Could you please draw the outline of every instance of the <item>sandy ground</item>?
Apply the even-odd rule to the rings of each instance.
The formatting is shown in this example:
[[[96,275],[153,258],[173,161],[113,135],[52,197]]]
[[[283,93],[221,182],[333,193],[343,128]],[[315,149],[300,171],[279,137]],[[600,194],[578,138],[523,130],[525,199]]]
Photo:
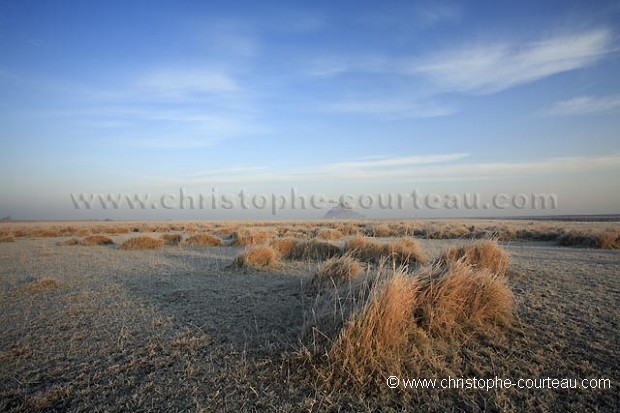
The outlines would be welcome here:
[[[325,402],[320,391],[307,385],[299,370],[292,367],[303,326],[313,301],[304,288],[317,264],[309,262],[288,263],[277,271],[263,272],[227,268],[240,249],[236,247],[183,248],[172,247],[151,251],[120,251],[117,246],[57,246],[58,238],[22,239],[0,245],[0,411],[137,411],[360,411],[381,409],[381,402],[374,400],[365,405],[344,394],[336,399],[339,406]],[[507,336],[465,353],[462,372],[467,376],[517,378],[611,378],[612,390],[510,390],[472,393],[466,404],[458,394],[437,391],[427,399],[435,404],[405,406],[387,403],[396,410],[467,410],[471,399],[480,409],[514,411],[618,411],[620,407],[620,251],[567,248],[543,242],[503,242],[512,257],[511,286],[516,296],[519,321]],[[433,256],[458,241],[420,240],[424,249]],[[60,284],[36,287],[36,281],[50,276]],[[111,236],[118,243],[134,235]]]

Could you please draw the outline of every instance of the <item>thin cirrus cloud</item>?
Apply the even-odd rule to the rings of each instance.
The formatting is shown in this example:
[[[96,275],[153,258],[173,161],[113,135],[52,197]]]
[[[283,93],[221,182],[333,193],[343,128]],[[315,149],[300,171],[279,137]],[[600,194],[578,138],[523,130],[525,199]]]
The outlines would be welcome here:
[[[600,60],[612,50],[612,35],[609,29],[599,29],[584,32],[565,34],[525,44],[509,43],[490,44],[445,51],[430,57],[424,58],[412,64],[410,70],[412,74],[419,74],[426,77],[442,90],[446,91],[479,94],[489,94],[536,81],[553,75],[586,67]]]
[[[204,93],[234,92],[240,90],[237,82],[229,75],[224,72],[206,69],[171,68],[159,70],[146,74],[138,84],[148,91],[165,96],[179,96],[194,95]]]
[[[189,173],[177,178],[169,179],[157,178],[163,182],[184,185],[199,184],[207,182],[230,183],[250,183],[310,181],[328,179],[333,180],[335,176],[341,179],[355,179],[367,176],[379,176],[387,172],[397,172],[405,168],[441,164],[445,164],[466,158],[470,154],[462,153],[455,153],[451,154],[423,155],[400,157],[387,157],[369,158],[318,165],[292,170],[274,171],[264,167],[250,166]]]
[[[558,74],[587,67],[601,60],[613,50],[613,33],[605,27],[586,31],[576,31],[540,39],[526,43],[514,41],[480,43],[476,45],[464,45],[430,54],[413,57],[401,56],[397,57],[375,56],[352,56],[320,57],[309,62],[307,73],[312,76],[325,78],[354,73],[384,74],[403,75],[415,79],[429,81],[437,93],[456,93],[480,95],[496,93],[513,87],[530,83]]]
[[[49,95],[56,96],[61,92],[64,99],[53,108],[48,107],[29,109],[22,114],[33,119],[54,119],[61,124],[71,124],[73,129],[79,129],[81,137],[95,137],[109,134],[111,129],[124,146],[157,149],[186,149],[208,147],[233,137],[259,133],[264,129],[257,121],[251,97],[240,85],[232,73],[201,67],[155,67],[139,72],[119,83],[100,82],[86,87],[76,84],[65,84],[48,88]],[[98,145],[99,139],[90,139],[93,145]]]
[[[447,105],[430,102],[416,102],[405,99],[382,98],[381,97],[368,99],[360,98],[353,100],[349,100],[334,102],[325,105],[325,109],[330,112],[349,114],[370,115],[382,120],[389,120],[438,117],[451,115],[456,112],[455,108]]]
[[[599,97],[591,96],[581,96],[557,102],[553,104],[548,108],[541,111],[538,115],[545,116],[566,116],[579,115],[600,114],[616,112],[620,111],[620,95],[612,95]]]
[[[394,181],[402,180],[413,181],[432,181],[443,182],[469,180],[528,179],[543,175],[579,173],[597,171],[620,171],[620,154],[601,156],[553,158],[520,162],[474,163],[458,162],[467,158],[468,154],[445,154],[443,155],[400,157],[375,160],[343,162],[285,171],[272,171],[263,167],[236,168],[231,171],[224,170],[205,173],[188,174],[179,178],[170,179],[156,178],[161,182],[179,185],[194,185],[208,183],[228,184],[273,183],[282,182],[293,183],[331,180],[360,181],[369,182],[373,180],[380,183],[387,179]]]

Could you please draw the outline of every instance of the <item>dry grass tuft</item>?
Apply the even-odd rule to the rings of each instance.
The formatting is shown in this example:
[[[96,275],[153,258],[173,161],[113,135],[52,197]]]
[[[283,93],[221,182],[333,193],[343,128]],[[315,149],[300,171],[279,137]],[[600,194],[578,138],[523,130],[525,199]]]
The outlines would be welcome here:
[[[192,236],[183,241],[182,245],[191,247],[196,246],[202,246],[206,247],[213,246],[223,246],[223,241],[219,238],[215,236],[208,234],[205,233]]]
[[[125,250],[152,250],[162,248],[165,244],[164,240],[151,237],[147,236],[138,236],[130,239],[124,242],[120,247],[120,249]]]
[[[131,232],[131,229],[127,226],[118,226],[114,227],[110,227],[105,229],[105,233],[114,235],[115,234],[127,234]]]
[[[572,231],[565,233],[558,237],[558,243],[562,246],[573,246],[585,248],[608,249],[620,249],[620,231],[616,230],[608,230],[598,233],[587,233]]]
[[[337,228],[341,233],[348,236],[353,235],[358,235],[360,231],[360,228],[356,225],[348,223],[342,223],[344,224],[340,224]]]
[[[331,306],[331,315],[324,313],[324,302],[319,301],[317,324],[313,325],[313,337],[324,337],[318,347],[319,352],[326,351],[328,363],[323,374],[332,384],[349,385],[362,389],[372,383],[382,382],[388,375],[413,374],[435,374],[452,369],[443,352],[450,355],[473,334],[485,334],[490,337],[498,332],[498,327],[508,325],[513,319],[514,299],[505,276],[469,264],[463,256],[462,259],[423,267],[409,275],[403,268],[386,273],[384,266],[380,266],[376,273],[351,286],[348,291],[340,287],[330,296],[325,296]]]
[[[237,256],[233,264],[234,267],[247,267],[262,270],[279,267],[280,263],[280,258],[276,250],[270,246],[264,245],[259,246],[254,246],[247,249]]]
[[[53,278],[49,277],[45,277],[32,282],[29,284],[21,288],[21,291],[27,293],[36,293],[54,290],[60,288],[62,284],[57,280]]]
[[[306,242],[297,238],[286,237],[284,238],[277,238],[272,240],[269,245],[277,251],[281,258],[286,259],[291,259],[294,250],[297,248],[298,244]]]
[[[445,266],[431,266],[420,271],[416,276],[424,282],[420,294],[417,313],[418,322],[425,329],[433,334],[443,336],[461,332],[465,328],[487,324],[496,325],[508,324],[512,318],[514,298],[513,294],[508,286],[506,277],[483,267],[474,267],[467,262],[466,257],[460,260],[450,262]]]
[[[378,377],[400,374],[407,359],[415,356],[417,352],[414,347],[417,328],[414,315],[419,288],[417,280],[399,271],[394,273],[390,280],[374,288],[367,301],[361,309],[344,327],[329,350],[328,355],[330,363],[342,373],[346,381],[362,386]]]
[[[510,262],[508,254],[498,245],[496,241],[488,240],[484,240],[476,243],[450,249],[443,254],[440,260],[441,263],[454,262],[461,260],[466,264],[474,267],[478,269],[485,269],[494,274],[501,275],[505,275]]]
[[[191,331],[187,330],[178,334],[175,338],[170,344],[172,348],[189,351],[197,351],[208,346],[212,340],[205,334],[201,332],[196,334]]]
[[[178,234],[164,234],[160,237],[164,242],[166,245],[175,246],[179,245],[183,239],[182,235]]]
[[[65,240],[64,240],[57,243],[57,245],[62,246],[71,246],[80,245],[80,240],[76,238],[70,238]]]
[[[395,262],[397,266],[408,265],[415,263],[426,264],[429,260],[428,255],[423,250],[418,242],[409,238],[402,238],[393,241],[388,244],[388,250],[390,258]]]
[[[105,245],[113,245],[114,243],[112,239],[106,236],[100,235],[93,235],[85,238],[80,241],[81,246],[82,245],[88,246]]]
[[[377,225],[369,226],[366,231],[369,236],[376,237],[392,237],[398,235],[398,233],[388,225],[384,224],[380,224],[382,225]]]
[[[222,236],[224,237],[232,235],[237,229],[236,227],[220,227],[222,228],[218,228],[215,232],[220,236]]]
[[[386,243],[381,243],[362,236],[355,236],[347,241],[344,248],[347,253],[364,262],[378,263],[381,259],[390,258],[395,262],[397,266],[406,265],[413,263],[427,263],[428,257],[415,240],[406,238],[399,239]]]
[[[0,239],[0,243],[7,242],[14,242],[15,240],[16,239],[12,236],[8,235],[6,236],[1,236]]]
[[[267,242],[272,236],[272,234],[266,231],[259,231],[251,229],[241,229],[243,230],[236,231],[231,234],[232,241],[232,245],[241,246],[258,245]]]
[[[322,228],[317,230],[315,234],[316,238],[327,240],[339,240],[343,238],[343,234],[339,231],[334,229],[326,228]]]
[[[381,257],[387,255],[388,252],[385,244],[380,244],[364,236],[359,235],[351,238],[345,242],[344,251],[350,254],[357,259],[364,262],[378,262]]]
[[[311,286],[315,289],[319,289],[324,286],[334,286],[348,282],[349,282],[361,275],[364,271],[361,264],[351,256],[345,255],[346,256],[334,257],[329,259],[318,266],[317,270],[312,279]]]
[[[48,229],[40,229],[38,230],[34,230],[30,235],[30,236],[35,237],[39,237],[52,238],[57,237],[61,234],[56,230]]]
[[[322,261],[342,254],[342,251],[340,247],[327,241],[322,241],[314,239],[309,240],[304,240],[297,242],[286,258],[294,260],[315,260]]]

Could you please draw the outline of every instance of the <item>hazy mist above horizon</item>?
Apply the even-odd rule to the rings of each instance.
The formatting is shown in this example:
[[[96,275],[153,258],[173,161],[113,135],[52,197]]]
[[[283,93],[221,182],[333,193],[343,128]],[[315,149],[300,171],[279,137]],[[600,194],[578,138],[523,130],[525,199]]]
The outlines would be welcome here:
[[[330,202],[347,193],[352,198],[382,194],[480,194],[485,201],[495,194],[554,194],[559,202],[556,211],[538,211],[530,208],[432,209],[354,209],[372,218],[601,214],[620,214],[620,1],[480,2],[476,1],[360,2],[78,1],[0,1],[0,215],[20,219],[263,219],[273,217],[270,208],[226,208],[226,200],[216,209],[179,208],[179,193],[207,196],[244,193],[263,197],[319,194]],[[72,198],[81,194],[150,194],[148,208],[75,208]],[[279,210],[277,218],[318,218],[334,204],[326,202],[325,208]],[[171,208],[161,208],[165,196]]]

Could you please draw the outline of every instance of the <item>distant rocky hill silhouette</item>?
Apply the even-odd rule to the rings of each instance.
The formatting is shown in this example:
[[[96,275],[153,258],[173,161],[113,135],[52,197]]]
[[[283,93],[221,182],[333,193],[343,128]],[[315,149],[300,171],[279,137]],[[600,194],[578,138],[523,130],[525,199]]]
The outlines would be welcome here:
[[[339,202],[337,206],[334,207],[327,211],[323,218],[326,219],[340,219],[338,220],[347,219],[364,219],[365,216],[353,211],[352,207],[343,202]]]

